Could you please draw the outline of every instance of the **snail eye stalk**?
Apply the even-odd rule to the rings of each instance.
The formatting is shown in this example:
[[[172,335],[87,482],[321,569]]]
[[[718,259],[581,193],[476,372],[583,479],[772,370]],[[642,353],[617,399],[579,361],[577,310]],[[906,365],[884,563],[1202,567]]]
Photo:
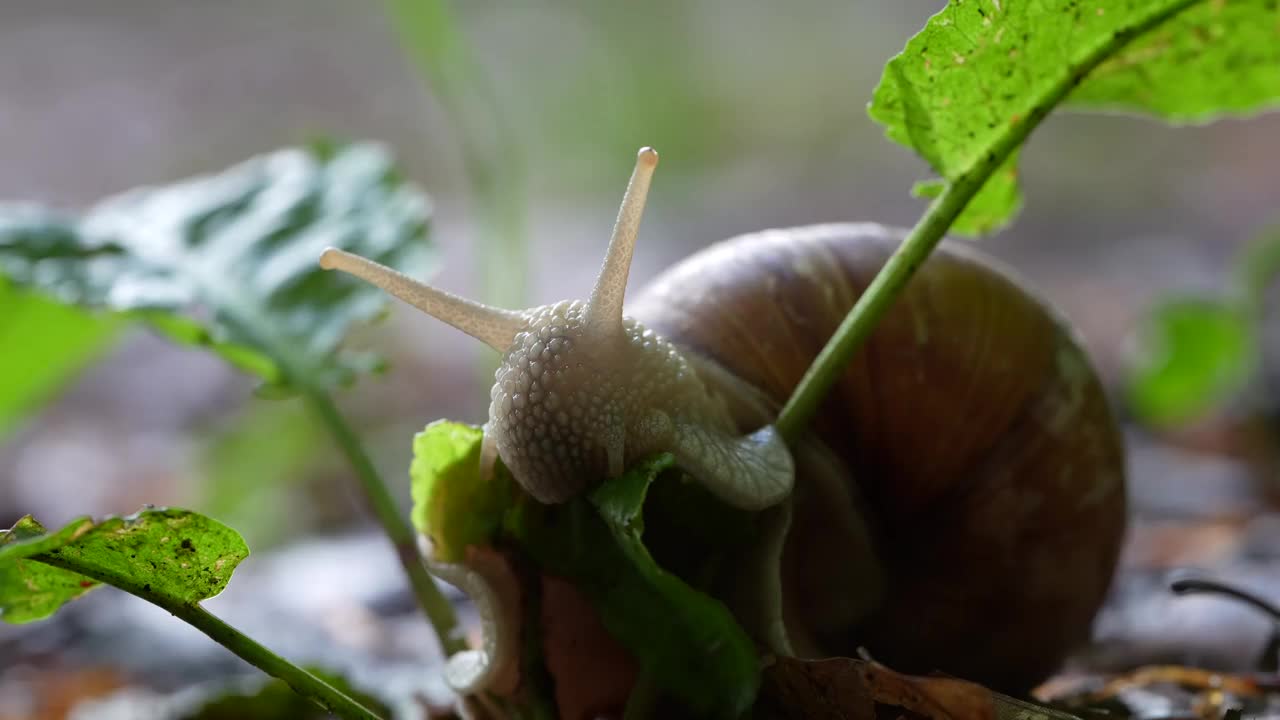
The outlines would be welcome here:
[[[586,321],[588,325],[608,334],[621,333],[623,307],[627,282],[640,224],[653,174],[658,162],[658,153],[646,146],[638,152],[635,166],[623,199],[603,265],[587,304]]]
[[[335,248],[328,248],[320,256],[320,266],[327,270],[338,270],[365,280],[397,298],[481,341],[500,352],[506,352],[525,323],[524,313],[496,308],[466,299],[423,283],[376,262]]]

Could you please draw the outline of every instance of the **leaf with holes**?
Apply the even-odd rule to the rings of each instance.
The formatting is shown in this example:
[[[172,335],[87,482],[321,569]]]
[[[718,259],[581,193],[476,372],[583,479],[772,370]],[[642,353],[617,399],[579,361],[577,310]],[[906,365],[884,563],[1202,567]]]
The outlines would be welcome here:
[[[1280,106],[1280,0],[1204,0],[1138,39],[1093,71],[1067,101],[1067,107],[1084,110],[1115,110],[1153,116],[1173,123],[1203,123],[1225,116],[1249,115],[1263,108]],[[1116,3],[1098,3],[1094,8],[1084,7],[1076,12],[1110,12]]]
[[[1222,115],[1254,112],[1280,104],[1280,25],[1276,21],[1278,0],[1024,0],[952,0],[887,64],[868,111],[891,139],[916,151],[949,184],[1000,156],[1016,138],[1018,126],[1046,114],[1061,102],[1081,110],[1128,110],[1175,121],[1206,121]],[[1011,160],[991,178],[955,226],[964,235],[992,231],[1010,220],[1021,203]],[[924,194],[937,194],[937,188],[924,187]]]
[[[144,319],[176,341],[206,346],[279,388],[329,385],[350,380],[358,370],[374,368],[373,359],[340,351],[341,340],[351,325],[382,313],[388,300],[374,287],[318,268],[317,259],[327,245],[342,248],[402,269],[418,270],[425,259],[428,201],[400,180],[388,154],[377,145],[355,144],[330,151],[290,149],[254,158],[219,174],[156,188],[141,188],[104,201],[79,217],[34,207],[0,207],[0,274],[67,303],[129,314]]]
[[[206,516],[179,509],[148,509],[128,517],[111,517],[97,523],[87,517],[75,520],[53,534],[29,516],[23,517],[9,530],[0,532],[0,620],[16,624],[47,618],[66,603],[105,582],[167,608],[192,604],[221,593],[237,565],[249,554],[247,546],[236,531]]]

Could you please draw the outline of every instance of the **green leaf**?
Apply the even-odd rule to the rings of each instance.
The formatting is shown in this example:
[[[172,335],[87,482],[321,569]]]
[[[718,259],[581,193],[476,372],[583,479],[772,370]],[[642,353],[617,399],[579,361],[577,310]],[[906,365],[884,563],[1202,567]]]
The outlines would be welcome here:
[[[318,268],[318,256],[327,245],[342,248],[396,267],[417,270],[425,256],[428,203],[424,197],[401,182],[387,153],[374,144],[357,144],[329,151],[292,149],[257,157],[219,174],[157,188],[138,189],[104,201],[79,217],[31,207],[0,207],[0,271],[19,284],[35,287],[64,302],[128,313],[145,320],[178,342],[208,346],[233,363],[277,385],[322,387],[349,380],[369,365],[369,359],[338,349],[349,325],[379,315],[387,305],[385,295],[370,285]]]
[[[1023,198],[1018,182],[1017,162],[1019,153],[1015,151],[986,182],[950,228],[954,234],[966,236],[978,236],[993,233],[1007,225],[1022,206]],[[917,183],[912,191],[914,196],[931,199],[940,195],[946,188],[945,181],[931,180]]]
[[[248,555],[248,549],[236,531],[208,517],[179,509],[149,509],[128,517],[111,517],[97,523],[87,517],[75,520],[57,532],[49,533],[29,515],[0,535],[0,620],[10,623],[24,623],[48,617],[65,604],[103,582],[169,607],[192,604],[221,593],[239,561]]]
[[[106,348],[115,336],[118,323],[13,287],[0,276],[0,347],[5,349],[0,355],[0,439],[13,429],[20,418],[54,394]]]
[[[499,532],[506,512],[516,505],[516,493],[509,475],[499,471],[487,482],[480,478],[480,453],[483,434],[480,427],[442,420],[432,423],[415,436],[413,446],[414,457],[410,469],[413,504],[412,519],[416,529],[432,540],[433,559],[443,562],[456,562],[462,559],[468,545],[488,544]]]
[[[1233,305],[1208,300],[1192,299],[1170,299],[1157,308],[1147,320],[1141,336],[1141,358],[1131,371],[1128,389],[1129,403],[1142,418],[1156,425],[1171,425],[1191,420],[1242,389],[1252,375],[1257,356],[1256,340],[1251,329],[1250,316]]]
[[[1227,115],[1245,115],[1280,104],[1280,4],[1275,0],[1211,0],[1194,6],[1134,43],[1093,71],[1084,83],[1068,98],[1068,106],[1084,110],[1122,110],[1152,115],[1167,121],[1201,123]]]
[[[591,502],[614,533],[623,535],[629,543],[632,539],[638,540],[644,531],[643,516],[644,505],[653,482],[662,471],[673,467],[675,459],[669,454],[662,454],[649,461],[632,468],[617,479],[601,483],[590,495]]]
[[[518,536],[543,567],[571,579],[591,599],[608,631],[636,657],[648,678],[702,716],[736,717],[750,707],[760,684],[760,666],[754,645],[725,605],[658,566],[644,545],[642,508],[650,485],[659,474],[672,466],[672,457],[664,454],[600,485],[586,502],[582,499],[526,516],[526,523],[517,529]]]
[[[1207,0],[1184,15],[1176,15],[1194,0],[1028,0],[1021,2],[986,0],[952,0],[887,64],[868,112],[892,140],[915,150],[947,182],[953,182],[1000,158],[1018,138],[1019,127],[1031,127],[1069,93],[1079,107],[1123,107],[1161,111],[1169,118],[1202,118],[1218,112],[1243,112],[1275,104],[1280,98],[1280,69],[1275,0],[1234,0],[1227,14]],[[991,180],[1006,186],[983,188],[984,201],[961,217],[961,230],[994,229],[1010,219],[1018,208],[1017,193],[1010,185],[1012,164]],[[1234,34],[1231,29],[1250,24],[1249,31]],[[1088,71],[1110,56],[1110,63]]]
[[[29,543],[26,548],[34,554],[44,549],[54,549],[71,540],[90,521],[84,519],[73,522],[54,535],[45,536],[45,528],[29,516],[24,516],[9,530],[0,535],[0,620],[13,624],[21,624],[45,618],[64,604],[96,587],[97,583],[79,575],[43,565],[35,561],[10,557],[8,551],[19,542]]]

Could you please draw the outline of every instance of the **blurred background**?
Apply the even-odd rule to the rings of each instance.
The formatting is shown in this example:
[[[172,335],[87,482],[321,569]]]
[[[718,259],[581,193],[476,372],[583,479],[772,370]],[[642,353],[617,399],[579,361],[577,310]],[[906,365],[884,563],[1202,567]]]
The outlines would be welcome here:
[[[762,228],[839,220],[911,225],[924,207],[907,190],[929,174],[913,154],[885,140],[864,110],[884,64],[943,2],[919,0],[874,3],[652,2],[636,4],[586,2],[455,3],[457,26],[486,84],[452,89],[507,132],[495,182],[528,243],[485,248],[485,207],[468,178],[464,142],[433,79],[403,51],[404,28],[378,4],[322,0],[114,0],[0,0],[0,198],[77,209],[121,190],[220,170],[249,156],[320,136],[384,141],[434,202],[435,283],[464,295],[510,303],[542,303],[585,293],[595,275],[637,147],[651,144],[663,153],[632,274],[633,288],[676,260],[716,240]],[[1278,452],[1280,436],[1265,344],[1247,391],[1180,426],[1149,427],[1132,415],[1123,394],[1138,327],[1153,303],[1171,293],[1221,294],[1244,243],[1280,216],[1280,115],[1179,130],[1137,118],[1060,113],[1036,133],[1022,157],[1026,207],[1012,228],[980,244],[1017,269],[1074,321],[1112,390],[1131,439],[1135,528],[1126,562],[1134,571],[1099,624],[1100,651],[1122,655],[1143,640],[1150,656],[1239,664],[1261,646],[1262,618],[1212,600],[1171,600],[1154,590],[1173,566],[1201,564],[1280,600],[1280,583],[1263,572],[1280,552]],[[234,615],[237,588],[282,582],[280,604],[299,618],[344,617],[330,633],[352,633],[349,614],[380,599],[407,609],[393,558],[362,513],[343,462],[298,402],[257,400],[251,380],[207,354],[127,328],[102,340],[84,371],[0,435],[0,526],[30,512],[52,527],[81,514],[131,513],[144,503],[191,507],[239,528],[255,551],[217,609],[271,633],[271,620]],[[407,507],[409,436],[435,417],[482,421],[488,405],[487,352],[465,336],[396,305],[387,321],[355,335],[353,342],[388,354],[390,369],[339,396]],[[36,708],[31,679],[79,637],[79,667],[113,666],[163,685],[134,649],[88,618],[169,627],[151,608],[94,597],[95,610],[71,610],[36,626],[0,627],[0,643],[21,649],[0,665],[0,707]],[[347,638],[353,647],[432,642],[415,620],[406,635]],[[0,353],[32,337],[6,331],[0,306]],[[1190,616],[1193,630],[1170,638],[1168,618]],[[313,652],[280,633],[281,651]],[[75,634],[51,631],[79,617]],[[93,655],[94,632],[109,638]]]

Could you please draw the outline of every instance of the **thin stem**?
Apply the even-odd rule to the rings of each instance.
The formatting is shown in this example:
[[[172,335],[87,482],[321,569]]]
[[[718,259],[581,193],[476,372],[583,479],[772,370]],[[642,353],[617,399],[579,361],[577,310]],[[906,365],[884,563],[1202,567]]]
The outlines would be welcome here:
[[[394,500],[357,437],[326,393],[320,390],[308,390],[305,395],[307,401],[329,430],[352,465],[375,517],[392,543],[409,580],[412,589],[435,632],[444,654],[451,655],[466,649],[466,645],[458,630],[457,618],[452,606],[429,575],[417,548],[416,537],[410,525],[404,520]]]
[[[1186,578],[1173,581],[1170,585],[1170,590],[1179,595],[1198,594],[1212,594],[1232,598],[1248,605],[1268,616],[1273,622],[1280,623],[1280,608],[1260,596],[1228,584],[1213,580],[1196,578]]]
[[[1107,40],[1087,54],[1072,70],[1047,90],[1027,115],[996,140],[975,164],[949,182],[944,192],[935,199],[901,245],[857,301],[808,370],[780,413],[775,425],[782,437],[792,446],[859,347],[865,340],[920,266],[929,256],[958,216],[991,176],[1058,104],[1062,102],[1093,69],[1134,40],[1200,0],[1181,0],[1157,14],[1115,31]]]
[[[250,638],[197,604],[168,609],[177,617],[198,629],[213,640],[268,674],[284,681],[297,693],[312,700],[327,710],[343,718],[367,720],[377,720],[379,716],[330,685],[305,670],[294,665]]]
[[[307,671],[291,663],[213,615],[196,603],[182,603],[148,592],[145,587],[121,577],[111,576],[56,555],[40,554],[31,559],[67,570],[116,587],[162,608],[191,625],[236,655],[269,675],[283,680],[297,693],[344,720],[381,720],[379,716],[339,690]]]

